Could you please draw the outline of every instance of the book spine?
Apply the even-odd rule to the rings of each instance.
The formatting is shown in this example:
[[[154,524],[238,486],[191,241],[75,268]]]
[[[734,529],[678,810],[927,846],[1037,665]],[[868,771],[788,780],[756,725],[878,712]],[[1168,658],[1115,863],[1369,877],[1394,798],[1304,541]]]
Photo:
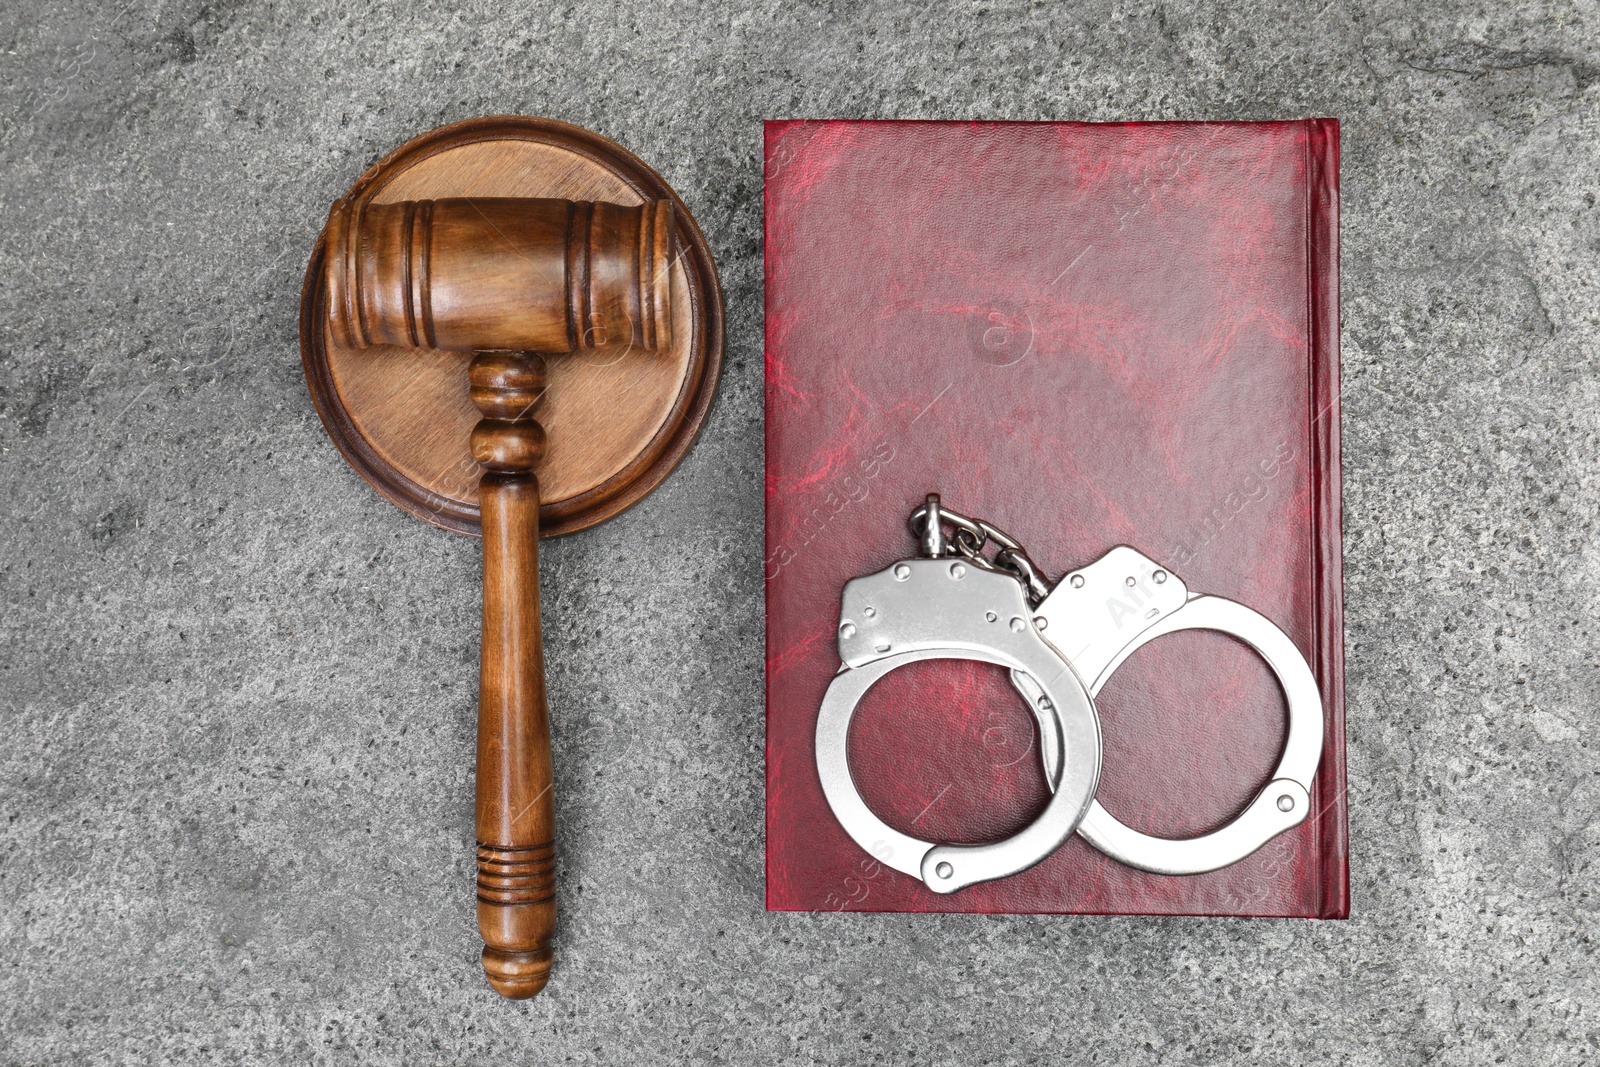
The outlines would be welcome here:
[[[1323,694],[1326,739],[1315,785],[1314,829],[1320,875],[1319,918],[1347,918],[1349,914],[1348,857],[1346,793],[1342,562],[1339,304],[1339,212],[1338,189],[1339,151],[1337,119],[1313,119],[1307,121],[1308,282],[1311,412],[1310,432],[1316,557],[1314,594],[1317,625],[1312,665]]]

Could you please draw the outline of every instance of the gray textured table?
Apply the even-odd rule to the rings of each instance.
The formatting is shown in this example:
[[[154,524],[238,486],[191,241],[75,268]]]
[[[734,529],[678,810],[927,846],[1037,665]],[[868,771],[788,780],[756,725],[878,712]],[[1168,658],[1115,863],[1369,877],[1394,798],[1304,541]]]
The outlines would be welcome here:
[[[138,0],[40,9],[11,0],[0,14],[0,589],[0,1063],[906,1062],[1582,1063],[1600,1055],[1595,949],[1600,785],[1596,770],[1600,338],[1600,13],[1592,6],[1082,6],[1072,11],[996,2],[937,12],[890,6],[366,5]],[[760,118],[803,116],[1115,119],[1295,117],[1342,118],[1347,590],[1353,917],[1349,922],[768,915],[763,911]],[[344,466],[312,413],[298,366],[299,275],[328,203],[373,158],[424,129],[496,111],[552,115],[606,132],[660,168],[697,214],[719,260],[730,314],[726,377],[705,437],[667,486],[622,518],[544,549],[563,873],[558,969],[546,995],[524,1005],[502,1003],[481,981],[468,894],[478,545],[428,528],[383,501]]]

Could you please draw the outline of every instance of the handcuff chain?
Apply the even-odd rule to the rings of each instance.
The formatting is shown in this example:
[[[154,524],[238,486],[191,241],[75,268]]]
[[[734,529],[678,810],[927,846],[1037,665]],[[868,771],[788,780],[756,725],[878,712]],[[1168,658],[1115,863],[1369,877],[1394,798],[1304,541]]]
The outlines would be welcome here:
[[[913,511],[907,521],[911,531],[920,542],[924,556],[931,558],[960,557],[981,569],[1013,577],[1022,585],[1030,607],[1035,606],[1051,591],[1022,544],[1008,534],[984,520],[972,518],[943,507],[938,494],[929,494],[925,503]],[[990,541],[1000,547],[991,558],[984,556],[983,551]],[[953,527],[954,533],[947,539],[943,529],[944,523]]]

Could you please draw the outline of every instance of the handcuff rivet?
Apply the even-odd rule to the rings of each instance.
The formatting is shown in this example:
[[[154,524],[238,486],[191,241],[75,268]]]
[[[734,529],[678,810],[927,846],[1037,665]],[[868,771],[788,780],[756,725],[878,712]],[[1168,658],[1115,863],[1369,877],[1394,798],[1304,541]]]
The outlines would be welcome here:
[[[899,564],[894,569],[894,575],[897,580],[904,581],[910,577],[911,571],[910,567],[905,564]]]
[[[1132,588],[1137,584],[1137,579],[1131,575],[1125,579],[1125,586]]]
[[[1292,811],[1295,803],[1292,796],[1286,794],[1279,797],[1277,801],[1277,806],[1279,810],[1286,813]]]
[[[993,611],[987,611],[985,614],[986,620],[991,623],[997,621],[998,615]]]
[[[1048,624],[1048,620],[1043,616],[1037,616],[1034,620],[1036,627],[1041,631],[1045,630]]]
[[[1026,624],[1020,616],[1011,618],[1009,625],[1012,632],[1022,632],[1025,628]]]
[[[953,875],[953,868],[951,864],[947,862],[941,862],[936,866],[935,872],[939,878],[948,879]]]
[[[845,622],[840,626],[839,631],[840,637],[847,640],[855,636],[856,628],[851,622]]]
[[[1084,577],[1080,574],[1075,574],[1070,577],[1071,584],[1073,588],[1082,588],[1085,583]]]
[[[1158,569],[1153,574],[1153,580],[1158,584],[1163,584],[1167,579],[1167,573],[1163,570]]]
[[[965,566],[960,563],[955,563],[950,566],[949,572],[952,578],[959,580],[965,576],[966,570]]]
[[[875,608],[868,606],[863,609],[863,613],[866,617],[871,618],[876,616],[876,612]]]

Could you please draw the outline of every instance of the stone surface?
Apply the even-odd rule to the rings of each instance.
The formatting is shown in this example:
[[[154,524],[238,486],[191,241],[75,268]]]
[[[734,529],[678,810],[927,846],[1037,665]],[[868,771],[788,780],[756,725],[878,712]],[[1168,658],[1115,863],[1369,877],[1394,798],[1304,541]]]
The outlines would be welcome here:
[[[608,1062],[1578,1064],[1600,1056],[1596,963],[1600,558],[1600,309],[1600,14],[1593,5],[1482,4],[922,5],[326,4],[177,0],[37,5],[11,0],[0,17],[0,1064]],[[806,116],[1062,119],[1262,118],[1310,114],[1343,119],[1343,256],[1352,898],[1350,922],[766,915],[762,908],[761,118]],[[563,874],[558,969],[546,995],[504,1004],[481,981],[468,899],[478,546],[423,525],[384,502],[346,468],[319,427],[301,379],[295,330],[300,274],[328,204],[368,162],[421,130],[497,111],[552,115],[603,131],[654,163],[682,194],[709,235],[727,290],[729,337],[725,382],[704,439],[666,486],[626,516],[544,550]]]

